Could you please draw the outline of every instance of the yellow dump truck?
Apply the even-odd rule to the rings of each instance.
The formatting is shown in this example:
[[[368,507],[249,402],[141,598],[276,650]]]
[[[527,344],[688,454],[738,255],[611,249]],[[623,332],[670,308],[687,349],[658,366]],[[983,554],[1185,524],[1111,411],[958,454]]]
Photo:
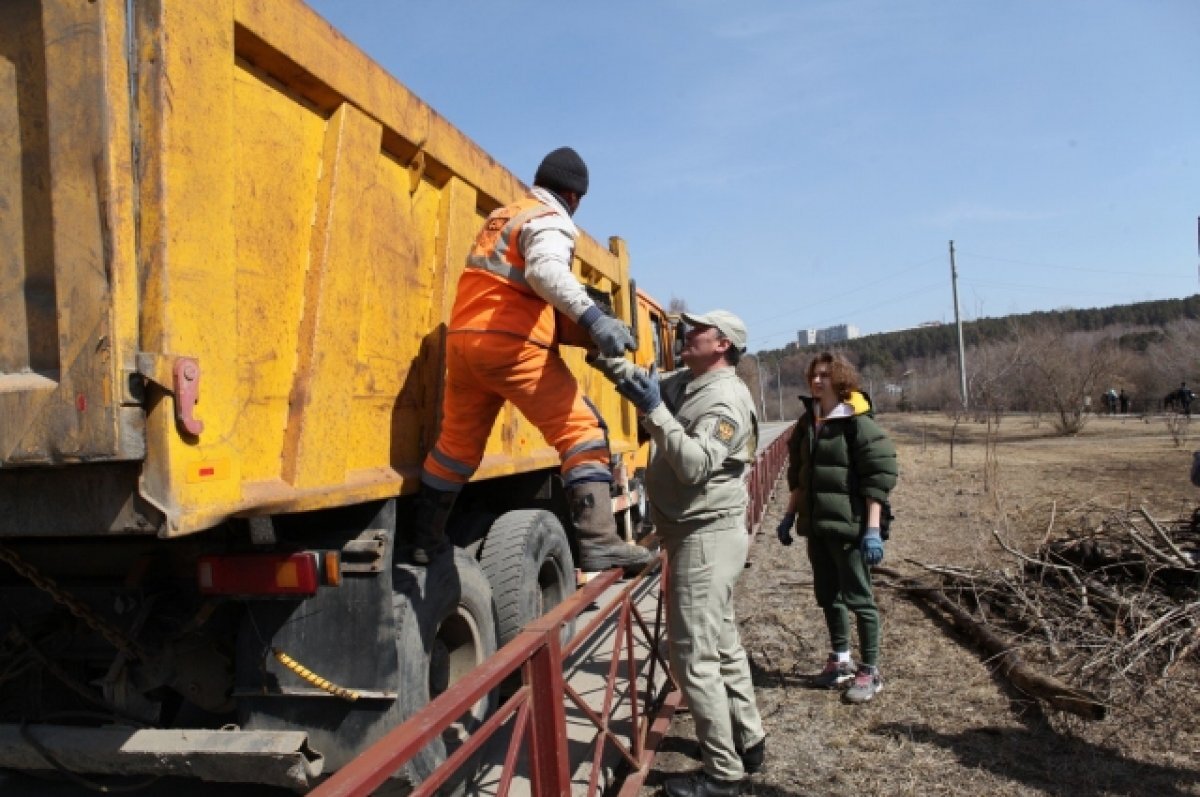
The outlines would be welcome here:
[[[323,770],[339,766],[491,653],[536,613],[561,601],[576,585],[557,453],[509,406],[492,430],[484,463],[455,510],[455,561],[424,569],[404,565],[409,499],[438,425],[445,323],[469,245],[488,212],[524,193],[522,183],[298,0],[8,0],[0,5],[0,595],[0,767],[118,772],[149,770],[304,787]],[[640,336],[639,362],[668,362],[672,330],[661,307],[634,289],[624,244],[614,237],[606,247],[584,234],[574,264],[579,278]],[[627,519],[638,500],[632,462],[638,448],[635,412],[571,349],[567,360],[607,421],[616,463],[614,510]],[[446,752],[436,743],[411,765],[411,778]]]

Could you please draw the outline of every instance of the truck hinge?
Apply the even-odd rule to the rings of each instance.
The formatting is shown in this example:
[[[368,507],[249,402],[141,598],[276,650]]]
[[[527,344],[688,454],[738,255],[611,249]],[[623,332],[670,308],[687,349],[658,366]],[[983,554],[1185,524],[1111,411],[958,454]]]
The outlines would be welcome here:
[[[191,436],[200,436],[205,424],[193,414],[199,399],[200,366],[197,358],[193,357],[143,352],[137,354],[137,371],[146,379],[153,382],[175,397],[175,418],[182,431]]]

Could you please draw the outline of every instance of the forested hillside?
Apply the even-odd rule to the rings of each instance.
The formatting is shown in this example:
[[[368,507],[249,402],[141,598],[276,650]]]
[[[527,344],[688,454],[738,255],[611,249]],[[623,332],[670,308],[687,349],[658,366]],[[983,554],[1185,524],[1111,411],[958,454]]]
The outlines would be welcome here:
[[[1024,328],[1052,328],[1064,333],[1102,330],[1113,327],[1150,328],[1130,335],[1127,343],[1133,350],[1143,350],[1161,336],[1151,330],[1159,330],[1180,319],[1200,319],[1200,293],[1186,298],[1154,301],[1100,308],[1045,311],[965,322],[963,326],[964,343],[967,347],[1011,339],[1014,325]],[[837,348],[852,355],[861,369],[873,365],[889,370],[897,362],[955,353],[956,347],[956,328],[952,323],[871,335],[838,344]],[[792,345],[789,350],[762,353],[771,359],[798,349]],[[802,347],[799,352],[815,352],[818,347]]]
[[[1200,393],[1200,296],[1091,309],[1051,311],[976,320],[963,323],[968,407],[975,412],[1027,411],[1046,414],[1066,432],[1077,431],[1088,416],[1104,407],[1101,396],[1109,390],[1126,394],[1131,412],[1146,414],[1162,411],[1165,396],[1185,383]],[[945,324],[867,336],[828,347],[843,353],[860,369],[864,385],[881,411],[896,409],[959,411],[962,405],[955,325]],[[807,392],[803,370],[818,348],[793,345],[781,350],[765,351],[744,359],[738,371],[759,396],[764,419],[795,418],[801,409],[797,394]]]

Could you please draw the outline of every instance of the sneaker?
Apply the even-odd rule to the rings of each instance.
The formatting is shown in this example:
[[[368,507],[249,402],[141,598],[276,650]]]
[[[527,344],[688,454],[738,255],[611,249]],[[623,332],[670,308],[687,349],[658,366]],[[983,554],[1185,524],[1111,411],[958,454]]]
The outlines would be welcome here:
[[[877,667],[863,664],[859,666],[852,684],[845,694],[845,699],[852,703],[867,703],[882,689],[882,680]]]
[[[812,678],[812,685],[817,688],[830,689],[835,689],[849,682],[855,675],[855,664],[851,661],[839,661],[836,654],[830,654],[822,671]]]

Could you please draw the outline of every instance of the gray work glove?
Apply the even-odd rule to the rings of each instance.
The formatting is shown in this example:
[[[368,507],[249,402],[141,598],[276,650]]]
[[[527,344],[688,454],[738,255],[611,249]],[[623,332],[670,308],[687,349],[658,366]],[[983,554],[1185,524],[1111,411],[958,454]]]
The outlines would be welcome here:
[[[634,351],[636,346],[633,336],[623,322],[607,315],[597,306],[593,304],[578,320],[579,325],[586,329],[601,354],[606,357],[620,357],[627,351]]]
[[[615,386],[618,392],[633,403],[641,413],[648,414],[662,403],[661,393],[658,374],[654,366],[648,371],[638,368],[628,376],[618,381]]]
[[[784,515],[776,530],[777,536],[781,543],[785,546],[790,546],[793,542],[791,531],[795,523],[796,517],[796,512],[791,512]]]
[[[864,562],[869,566],[874,566],[880,564],[884,557],[884,546],[879,527],[868,527],[864,533],[859,546]]]

